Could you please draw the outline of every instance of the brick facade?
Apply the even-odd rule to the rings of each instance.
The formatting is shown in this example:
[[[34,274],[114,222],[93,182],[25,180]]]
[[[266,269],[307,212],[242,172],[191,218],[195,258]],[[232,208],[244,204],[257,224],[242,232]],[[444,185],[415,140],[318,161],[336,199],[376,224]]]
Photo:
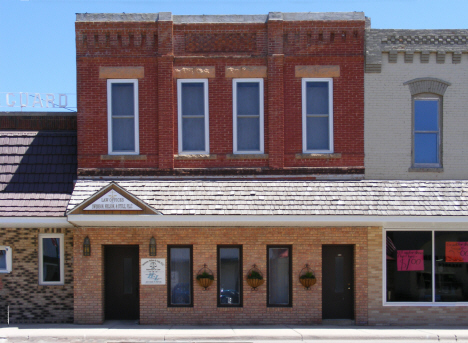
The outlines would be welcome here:
[[[367,304],[367,277],[368,269],[367,228],[357,227],[313,228],[264,228],[246,227],[244,228],[76,228],[74,238],[76,242],[82,242],[87,235],[91,242],[92,255],[88,257],[83,256],[81,244],[76,244],[74,248],[74,272],[75,284],[74,293],[75,323],[92,324],[102,323],[104,319],[104,273],[103,246],[125,244],[139,245],[140,259],[149,258],[148,243],[153,235],[157,240],[157,258],[167,259],[167,245],[177,244],[184,245],[193,245],[193,257],[194,307],[177,308],[167,307],[167,285],[140,285],[140,324],[147,324],[276,324],[316,324],[322,322],[322,282],[322,244],[348,244],[354,246],[355,284],[354,290],[355,311],[355,320],[357,325],[364,325],[368,323]],[[216,265],[217,253],[217,245],[235,244],[243,246],[243,308],[227,308],[217,307]],[[266,246],[276,244],[292,244],[292,308],[267,307]],[[265,283],[256,291],[252,291],[246,282],[245,278],[254,263],[264,273]],[[206,264],[215,274],[215,282],[205,291],[195,282],[196,272]],[[307,291],[298,281],[299,273],[307,262],[317,275],[317,284]]]
[[[69,229],[37,229],[1,228],[1,244],[12,247],[13,254],[13,269],[11,273],[5,274],[0,274],[0,323],[7,323],[7,306],[9,306],[10,323],[72,323],[74,318],[73,309],[73,261],[72,257],[73,241],[73,232]],[[39,263],[39,237],[40,233],[64,233],[64,246],[65,266],[64,285],[58,286],[43,286],[39,285],[38,267]]]
[[[80,113],[78,121],[78,159],[80,175],[90,175],[100,170],[119,169],[122,174],[129,168],[167,170],[179,169],[200,170],[219,168],[274,170],[302,168],[304,173],[315,172],[337,174],[363,172],[364,158],[363,132],[364,128],[364,20],[293,21],[272,19],[262,23],[182,23],[165,14],[155,22],[112,22],[76,21],[78,109]],[[301,78],[294,75],[297,65],[338,65],[342,74],[334,79],[334,146],[340,158],[303,158],[302,154],[302,105]],[[99,67],[125,67],[144,67],[144,77],[139,79],[139,126],[141,159],[102,159],[101,155],[107,155],[107,90],[105,78],[99,78]],[[230,158],[233,150],[232,79],[226,76],[225,69],[230,66],[267,66],[267,76],[264,80],[265,125],[264,130],[265,157],[247,156],[243,158]],[[177,86],[173,69],[179,67],[214,67],[214,78],[209,78],[209,118],[210,158],[177,158]]]

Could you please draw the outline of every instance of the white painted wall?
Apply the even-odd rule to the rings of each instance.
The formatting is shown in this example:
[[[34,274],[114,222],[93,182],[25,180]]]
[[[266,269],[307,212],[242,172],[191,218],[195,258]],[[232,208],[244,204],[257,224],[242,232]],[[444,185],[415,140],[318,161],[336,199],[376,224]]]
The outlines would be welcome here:
[[[431,53],[429,63],[421,64],[419,52],[414,54],[413,63],[404,63],[404,54],[399,52],[397,63],[388,63],[388,54],[384,53],[382,57],[382,73],[365,73],[365,179],[468,179],[468,54],[462,54],[461,64],[452,64],[452,55],[447,52],[445,64],[436,64],[436,53]],[[442,162],[443,172],[408,172],[412,162],[411,156],[412,124],[411,94],[408,87],[402,84],[407,81],[424,77],[431,77],[438,78],[452,83],[447,89],[443,98],[442,131]]]

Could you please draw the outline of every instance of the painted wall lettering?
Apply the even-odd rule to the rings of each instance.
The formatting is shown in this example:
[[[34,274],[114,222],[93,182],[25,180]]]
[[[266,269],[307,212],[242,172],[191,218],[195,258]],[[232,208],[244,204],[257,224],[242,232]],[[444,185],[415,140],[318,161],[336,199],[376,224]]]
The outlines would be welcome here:
[[[445,251],[446,258],[446,262],[468,263],[468,242],[446,242],[446,253]]]
[[[424,250],[397,250],[397,271],[424,271]]]

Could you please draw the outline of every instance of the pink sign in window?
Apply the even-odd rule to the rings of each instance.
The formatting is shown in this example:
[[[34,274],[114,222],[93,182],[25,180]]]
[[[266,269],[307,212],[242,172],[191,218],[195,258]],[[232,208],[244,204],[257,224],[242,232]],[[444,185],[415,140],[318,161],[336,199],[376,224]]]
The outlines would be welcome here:
[[[424,271],[424,250],[397,250],[397,271]]]
[[[446,253],[445,251],[446,258],[446,262],[468,263],[468,242],[446,242]]]

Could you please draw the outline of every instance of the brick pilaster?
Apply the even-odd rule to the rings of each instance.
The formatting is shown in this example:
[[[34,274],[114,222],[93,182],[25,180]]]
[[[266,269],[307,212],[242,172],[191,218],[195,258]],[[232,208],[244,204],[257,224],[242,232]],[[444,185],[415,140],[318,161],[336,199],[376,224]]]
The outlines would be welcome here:
[[[158,96],[158,107],[159,151],[159,169],[174,169],[174,106],[173,101],[174,97],[173,70],[174,59],[173,28],[172,14],[168,12],[159,13],[158,28]]]
[[[268,33],[268,95],[267,100],[268,104],[269,128],[269,138],[268,142],[269,148],[269,167],[273,169],[282,169],[284,165],[284,74],[283,33],[283,19],[281,13],[274,12],[270,13],[267,25]]]

